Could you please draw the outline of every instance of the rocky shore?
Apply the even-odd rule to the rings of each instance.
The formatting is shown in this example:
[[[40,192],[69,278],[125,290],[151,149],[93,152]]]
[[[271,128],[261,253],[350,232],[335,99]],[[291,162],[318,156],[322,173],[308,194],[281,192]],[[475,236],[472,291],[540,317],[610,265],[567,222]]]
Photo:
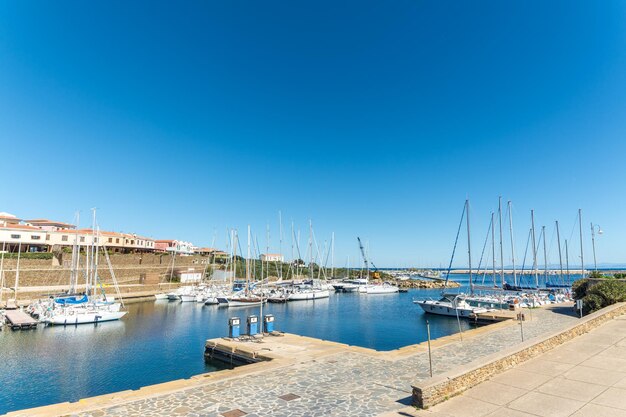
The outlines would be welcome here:
[[[425,289],[433,289],[444,288],[445,280],[395,280],[395,284],[400,288]],[[445,287],[450,288],[457,288],[461,286],[458,282],[453,281],[449,281]]]

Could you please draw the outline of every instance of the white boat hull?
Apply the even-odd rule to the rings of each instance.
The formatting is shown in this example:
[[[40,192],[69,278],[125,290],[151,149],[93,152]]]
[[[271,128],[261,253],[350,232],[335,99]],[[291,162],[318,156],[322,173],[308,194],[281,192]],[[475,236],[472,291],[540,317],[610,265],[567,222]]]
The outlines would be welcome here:
[[[88,312],[82,313],[78,312],[73,314],[69,313],[55,315],[52,317],[45,319],[44,322],[49,325],[67,325],[90,324],[118,320],[128,313],[126,312],[121,312]]]
[[[182,302],[196,302],[196,295],[181,295],[180,298]]]
[[[423,309],[425,313],[433,314],[456,317],[468,318],[472,317],[473,314],[488,311],[482,308],[462,307],[456,307],[446,304],[441,304],[437,302],[428,300],[429,301],[414,301],[414,303],[419,305]]]
[[[163,293],[164,294],[155,294],[155,299],[158,300],[166,300],[168,299],[168,295]]]
[[[399,292],[399,288],[394,286],[368,286],[366,289],[366,294],[388,294],[397,293]]]
[[[330,297],[330,290],[320,290],[318,291],[302,292],[298,292],[290,294],[288,298],[289,301],[297,301],[310,300],[321,299]]]

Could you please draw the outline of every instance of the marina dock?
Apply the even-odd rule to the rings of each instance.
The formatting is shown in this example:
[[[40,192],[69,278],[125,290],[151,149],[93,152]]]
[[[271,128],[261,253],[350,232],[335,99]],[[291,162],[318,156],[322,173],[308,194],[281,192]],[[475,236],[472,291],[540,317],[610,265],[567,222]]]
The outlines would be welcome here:
[[[20,310],[5,310],[5,316],[9,327],[13,330],[18,330],[33,329],[37,327],[38,321],[34,319],[29,315]]]

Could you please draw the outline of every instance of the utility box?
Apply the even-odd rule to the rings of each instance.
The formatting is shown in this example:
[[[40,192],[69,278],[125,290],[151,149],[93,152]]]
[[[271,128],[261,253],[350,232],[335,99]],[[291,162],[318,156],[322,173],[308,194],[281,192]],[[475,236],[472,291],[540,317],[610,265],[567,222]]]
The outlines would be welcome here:
[[[232,338],[238,338],[240,335],[240,319],[237,317],[231,317],[228,322],[229,328],[229,337]]]
[[[247,317],[247,327],[248,335],[252,336],[258,334],[258,318],[256,315],[252,315]]]
[[[264,332],[267,333],[272,333],[274,330],[274,316],[270,314],[264,316]]]

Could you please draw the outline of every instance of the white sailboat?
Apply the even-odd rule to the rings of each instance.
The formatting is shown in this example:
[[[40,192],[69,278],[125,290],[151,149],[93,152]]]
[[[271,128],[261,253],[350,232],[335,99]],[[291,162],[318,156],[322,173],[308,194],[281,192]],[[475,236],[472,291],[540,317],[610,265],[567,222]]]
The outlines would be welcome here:
[[[487,309],[479,307],[471,307],[465,300],[464,294],[447,294],[443,293],[441,299],[437,300],[414,300],[413,302],[421,307],[425,313],[450,316],[469,318],[471,315],[488,311]],[[463,216],[466,215],[468,242],[468,255],[469,277],[470,287],[473,291],[473,278],[471,254],[470,226],[469,215],[469,200],[466,199],[459,227],[459,232],[461,229]],[[449,274],[454,255],[454,249],[446,277],[444,288],[447,286]],[[457,242],[458,240],[458,231],[457,233]],[[457,243],[455,240],[455,248]]]
[[[86,276],[86,292],[84,299],[80,299],[62,298],[53,300],[52,304],[40,314],[40,321],[50,325],[73,325],[104,322],[118,320],[128,313],[120,310],[123,306],[117,282],[106,247],[102,241],[96,222],[95,208],[93,210],[92,244],[87,247]],[[98,272],[99,248],[102,248],[116,292],[120,300],[119,304],[105,294]],[[96,288],[100,288],[100,295],[96,296]]]

